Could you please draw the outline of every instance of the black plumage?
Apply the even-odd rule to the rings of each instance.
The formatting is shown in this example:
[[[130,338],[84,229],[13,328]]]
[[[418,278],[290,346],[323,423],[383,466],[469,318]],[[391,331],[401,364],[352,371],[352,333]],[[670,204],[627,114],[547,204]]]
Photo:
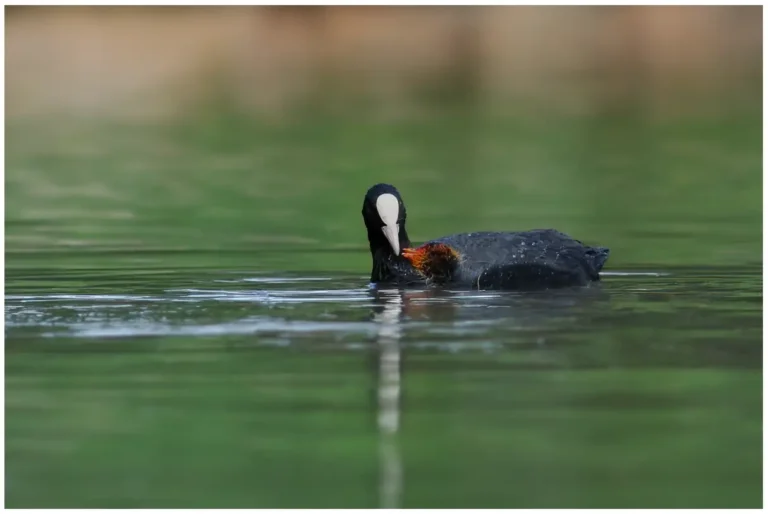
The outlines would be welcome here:
[[[432,240],[416,248],[411,248],[405,227],[406,213],[402,198],[395,188],[389,185],[379,184],[368,191],[364,202],[363,215],[367,228],[373,262],[371,281],[375,283],[408,284],[433,284],[464,288],[515,290],[580,286],[599,280],[599,274],[609,255],[608,248],[588,246],[558,231],[550,229],[539,229],[521,232],[476,232],[452,235]],[[382,193],[396,196],[400,210],[397,217],[399,236],[399,250],[396,254],[392,246],[381,233],[382,222],[376,208],[376,200]]]

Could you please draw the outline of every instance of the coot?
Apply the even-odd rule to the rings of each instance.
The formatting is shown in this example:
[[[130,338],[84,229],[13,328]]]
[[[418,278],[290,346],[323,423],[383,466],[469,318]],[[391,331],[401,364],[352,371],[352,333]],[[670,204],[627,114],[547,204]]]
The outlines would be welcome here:
[[[377,184],[370,188],[365,197],[362,212],[367,231],[373,263],[370,282],[398,285],[420,285],[431,284],[462,288],[522,290],[586,285],[599,279],[599,272],[608,258],[609,248],[587,246],[556,230],[540,229],[521,232],[476,232],[452,235],[430,241],[413,249],[406,230],[406,209],[400,193],[390,184]]]

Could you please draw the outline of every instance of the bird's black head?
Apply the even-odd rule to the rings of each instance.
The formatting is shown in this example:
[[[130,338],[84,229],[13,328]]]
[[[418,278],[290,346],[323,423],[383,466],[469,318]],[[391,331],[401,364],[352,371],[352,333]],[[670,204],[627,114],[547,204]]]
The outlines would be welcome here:
[[[396,188],[387,184],[377,184],[370,188],[365,196],[362,211],[363,218],[368,232],[368,237],[372,253],[383,252],[396,256],[400,255],[402,249],[411,246],[405,229],[406,211],[402,198]]]
[[[385,280],[387,275],[398,265],[404,266],[408,263],[400,257],[402,250],[410,246],[410,242],[406,230],[406,209],[402,198],[396,188],[387,184],[377,184],[370,188],[365,195],[362,211],[363,218],[367,229],[370,248],[373,259],[373,266],[372,281]]]

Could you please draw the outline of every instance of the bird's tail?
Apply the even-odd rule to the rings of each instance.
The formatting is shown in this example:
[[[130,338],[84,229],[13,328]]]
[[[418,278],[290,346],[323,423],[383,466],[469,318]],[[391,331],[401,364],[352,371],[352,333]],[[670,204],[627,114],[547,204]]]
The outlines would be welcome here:
[[[610,252],[609,248],[601,247],[594,248],[590,248],[586,253],[589,258],[590,258],[593,269],[596,274],[602,269],[609,256]]]

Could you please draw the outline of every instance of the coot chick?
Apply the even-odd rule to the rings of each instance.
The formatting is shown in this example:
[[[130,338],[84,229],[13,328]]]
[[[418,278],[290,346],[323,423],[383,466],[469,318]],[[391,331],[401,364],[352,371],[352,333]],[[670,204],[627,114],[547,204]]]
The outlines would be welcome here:
[[[395,187],[387,184],[377,184],[370,188],[365,197],[362,212],[367,231],[373,263],[371,282],[397,285],[432,284],[475,289],[500,289],[517,290],[580,286],[599,280],[599,273],[610,253],[607,248],[587,246],[556,230],[540,229],[522,232],[476,232],[452,235],[430,241],[416,248],[412,248],[406,229],[406,209],[401,196]]]

